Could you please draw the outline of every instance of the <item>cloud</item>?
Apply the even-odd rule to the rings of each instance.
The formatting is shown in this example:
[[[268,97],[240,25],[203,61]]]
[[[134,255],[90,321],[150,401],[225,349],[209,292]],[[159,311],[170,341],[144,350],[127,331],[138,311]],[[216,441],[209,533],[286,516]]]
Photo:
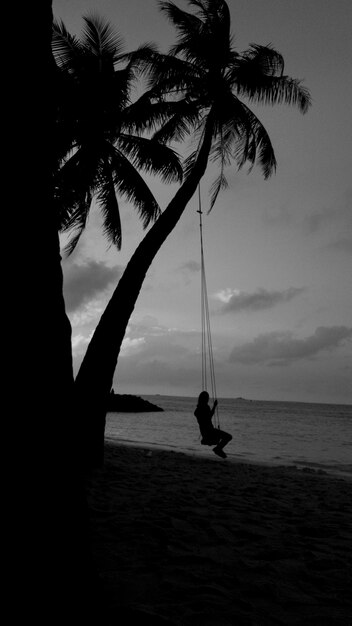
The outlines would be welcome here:
[[[304,339],[298,339],[293,337],[292,333],[288,332],[276,332],[260,335],[252,341],[233,349],[230,356],[230,361],[245,364],[252,364],[265,363],[273,365],[286,365],[297,360],[302,359],[312,358],[323,351],[336,349],[352,337],[352,329],[344,326],[334,326],[332,327],[318,327],[312,335]]]
[[[134,342],[134,350],[130,344],[127,336],[127,350],[121,354],[115,375],[115,384],[117,388],[123,385],[131,385],[131,381],[141,389],[152,388],[158,393],[172,393],[172,390],[188,389],[190,394],[195,394],[194,389],[198,388],[201,372],[201,360],[198,350],[199,336],[191,332],[185,332],[178,330],[159,327],[151,333],[130,341]],[[130,333],[136,333],[138,328],[133,328]]]
[[[122,357],[130,355],[135,353],[139,351],[141,347],[145,344],[145,338],[143,337],[135,338],[125,337],[122,343],[121,347],[121,351],[120,353]]]
[[[232,298],[236,297],[240,295],[240,290],[233,289],[228,287],[216,293],[215,293],[213,297],[221,302],[228,304]]]
[[[190,346],[195,333],[182,331],[159,325],[151,318],[147,317],[137,324],[133,323],[129,325],[124,342],[127,349],[121,356],[128,356],[132,351],[128,349],[133,346],[136,349],[132,350],[135,355],[138,350],[138,355],[140,360],[146,363],[151,360],[160,359],[164,362],[172,361],[175,357],[186,356],[190,353]]]
[[[229,288],[218,292],[215,296],[217,299],[224,303],[220,311],[222,313],[238,313],[244,311],[257,311],[271,308],[281,303],[288,302],[304,291],[304,288],[296,288],[292,287],[285,290],[279,291],[270,291],[263,289],[259,289],[252,293],[243,292]]]
[[[200,271],[201,267],[200,263],[194,260],[190,260],[181,264],[175,269],[179,276],[181,276],[183,281],[186,286],[190,285],[192,280]]]
[[[184,263],[178,268],[183,271],[187,271],[191,273],[196,273],[200,271],[201,267],[200,263],[196,261],[192,260],[189,261]]]
[[[86,347],[90,341],[91,338],[93,334],[93,332],[92,332],[87,336],[82,335],[84,334],[79,333],[73,336],[72,339],[72,346],[73,352],[74,354],[78,353],[78,354],[82,352],[82,347]]]
[[[343,237],[346,231],[351,229],[351,224],[352,188],[347,188],[344,193],[336,196],[330,204],[326,205],[311,207],[302,205],[301,211],[291,205],[287,205],[275,206],[275,203],[262,212],[262,219],[269,227],[298,228],[308,236],[322,234],[327,234],[331,236],[334,232],[341,235]]]
[[[338,251],[343,252],[348,254],[352,254],[352,236],[345,235],[337,238],[329,244],[328,248]]]
[[[100,294],[112,283],[117,283],[122,273],[122,269],[116,266],[111,268],[104,263],[91,260],[82,265],[74,264],[68,264],[64,265],[64,294],[66,306],[66,310],[71,313],[77,310],[82,305],[94,299]]]
[[[147,317],[137,323],[130,323],[123,344],[115,375],[115,384],[117,388],[123,385],[139,385],[143,389],[149,386],[153,386],[160,392],[174,388],[192,388],[201,376],[200,370],[201,360],[199,352],[200,338],[198,332],[168,328],[159,324],[156,319]]]
[[[305,229],[309,234],[313,234],[323,229],[330,229],[332,225],[336,225],[339,224],[346,228],[346,226],[351,224],[351,214],[352,194],[352,190],[347,190],[346,194],[341,198],[337,198],[335,205],[321,208],[304,217],[303,221],[303,225]]]
[[[130,322],[126,330],[126,335],[133,339],[143,336],[153,337],[154,336],[162,336],[168,333],[169,329],[164,326],[159,324],[158,320],[155,316],[149,315],[144,315],[141,319]]]
[[[94,324],[104,311],[106,303],[103,299],[98,298],[94,300],[89,300],[89,302],[85,302],[82,307],[74,311],[68,311],[72,328],[73,329],[90,327]]]
[[[329,358],[314,360],[318,347],[332,350],[349,337],[351,338],[352,329],[334,327],[317,331],[301,341],[301,358],[304,350],[307,355],[306,361],[292,353],[296,339],[289,333],[278,333],[266,336],[266,344],[274,344],[268,356],[263,346],[265,340],[256,344],[257,353],[246,350],[244,345],[235,351],[231,363],[228,356],[228,340],[213,333],[213,344],[217,385],[219,396],[240,396],[266,399],[326,402],[351,402],[349,388],[350,370],[346,369],[347,360],[345,352],[327,353]],[[171,395],[177,394],[195,397],[201,389],[201,359],[200,348],[201,338],[199,332],[168,328],[162,325],[154,317],[145,317],[137,322],[136,318],[128,327],[114,377],[114,387],[117,393],[134,393],[138,395],[152,393]],[[88,340],[88,329],[84,329],[77,337],[74,355],[74,372],[78,371]],[[263,365],[288,365],[291,355],[293,364],[288,373],[284,367],[266,367]],[[259,363],[248,377],[248,369],[242,365],[243,361],[250,364]],[[281,352],[275,347],[281,340]],[[312,346],[315,342],[315,353]]]

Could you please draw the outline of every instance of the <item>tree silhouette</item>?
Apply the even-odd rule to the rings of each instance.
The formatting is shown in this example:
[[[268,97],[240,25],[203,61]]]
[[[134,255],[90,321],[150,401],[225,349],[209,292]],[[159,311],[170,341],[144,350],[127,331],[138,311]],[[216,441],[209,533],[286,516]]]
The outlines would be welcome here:
[[[79,455],[79,437],[73,404],[73,379],[70,324],[66,315],[62,287],[63,281],[57,225],[52,186],[52,170],[56,156],[55,135],[56,103],[55,68],[51,50],[52,22],[51,0],[46,1],[22,6],[16,17],[16,32],[30,51],[30,71],[26,72],[22,63],[20,72],[15,72],[12,106],[17,112],[16,128],[12,126],[11,141],[17,149],[7,158],[12,170],[9,241],[11,251],[6,259],[13,268],[12,281],[14,288],[8,300],[8,320],[4,325],[10,341],[11,355],[6,364],[8,381],[4,387],[8,400],[4,417],[11,425],[6,483],[10,483],[11,498],[6,509],[10,524],[6,531],[6,547],[10,562],[6,564],[6,581],[12,588],[13,595],[4,594],[12,600],[6,612],[7,620],[20,624],[29,621],[37,624],[90,623],[87,617],[100,614],[95,574],[93,570],[87,538],[87,516],[84,487]],[[36,213],[34,229],[32,207]]]
[[[108,23],[95,14],[83,17],[85,25],[80,39],[68,32],[63,22],[54,21],[52,48],[57,67],[58,99],[55,143],[57,152],[53,180],[55,206],[58,216],[60,230],[74,232],[65,250],[69,253],[73,251],[86,225],[94,195],[102,211],[104,232],[110,242],[120,248],[122,236],[118,197],[126,199],[136,207],[145,228],[160,215],[159,206],[139,171],[160,175],[165,182],[174,182],[182,180],[182,168],[174,151],[156,139],[145,138],[135,132],[140,124],[138,107],[134,106],[132,99],[136,81],[135,60],[123,52],[123,41]],[[150,109],[149,123],[153,124],[153,109]]]
[[[154,50],[141,49],[130,57],[149,78],[149,90],[139,102],[141,127],[149,131],[153,126],[150,122],[150,110],[155,106],[159,106],[161,126],[152,136],[163,143],[184,140],[189,134],[197,140],[196,148],[184,164],[185,175],[184,181],[169,204],[149,230],[131,258],[95,330],[75,381],[75,387],[88,435],[87,452],[93,463],[101,461],[106,409],[106,404],[125,331],[147,272],[158,251],[179,220],[205,172],[210,157],[220,163],[220,173],[211,190],[213,206],[220,190],[226,186],[225,167],[234,162],[237,167],[258,165],[267,179],[275,169],[276,162],[273,148],[266,130],[248,105],[253,104],[287,104],[297,106],[302,113],[306,112],[310,104],[309,92],[298,81],[284,74],[284,62],[282,56],[270,46],[253,45],[241,55],[233,48],[228,5],[224,0],[189,0],[189,4],[196,10],[192,13],[181,10],[172,2],[159,2],[160,8],[178,29],[178,40],[167,55],[161,55]]]

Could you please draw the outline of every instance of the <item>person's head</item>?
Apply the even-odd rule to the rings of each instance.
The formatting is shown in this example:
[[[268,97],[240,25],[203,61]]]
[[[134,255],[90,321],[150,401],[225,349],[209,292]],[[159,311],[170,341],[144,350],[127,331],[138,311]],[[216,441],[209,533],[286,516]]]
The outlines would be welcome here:
[[[198,404],[207,404],[209,400],[209,395],[207,391],[202,391],[199,396],[198,399]]]

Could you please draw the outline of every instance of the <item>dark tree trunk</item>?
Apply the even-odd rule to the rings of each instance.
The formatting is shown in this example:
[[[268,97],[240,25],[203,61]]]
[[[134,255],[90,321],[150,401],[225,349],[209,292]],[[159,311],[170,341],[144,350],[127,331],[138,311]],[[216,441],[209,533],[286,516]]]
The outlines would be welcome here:
[[[50,0],[22,5],[17,17],[16,34],[21,42],[24,58],[19,59],[12,92],[17,97],[12,106],[17,115],[17,125],[11,135],[12,151],[6,154],[11,171],[12,193],[7,207],[10,217],[7,240],[11,238],[7,261],[10,270],[17,264],[12,280],[13,288],[9,294],[10,312],[6,333],[13,337],[6,364],[8,384],[5,392],[10,398],[7,410],[11,427],[9,470],[11,481],[10,503],[7,510],[11,515],[9,534],[9,570],[5,573],[13,586],[14,596],[7,619],[14,624],[32,623],[41,626],[52,624],[88,624],[91,615],[98,612],[97,581],[89,551],[87,506],[81,465],[78,424],[74,405],[70,323],[66,315],[62,289],[63,282],[56,217],[52,209],[51,172],[54,151],[52,141],[55,118],[55,68],[51,52],[52,9]]]
[[[91,340],[75,381],[76,394],[83,409],[82,420],[86,420],[87,426],[85,430],[87,437],[86,445],[87,463],[97,467],[103,463],[103,453],[106,407],[121,346],[129,320],[137,300],[147,272],[157,253],[176,225],[193,195],[206,169],[212,140],[212,117],[210,112],[201,148],[192,172],[179,189],[165,210],[148,232],[132,256],[103,314]]]

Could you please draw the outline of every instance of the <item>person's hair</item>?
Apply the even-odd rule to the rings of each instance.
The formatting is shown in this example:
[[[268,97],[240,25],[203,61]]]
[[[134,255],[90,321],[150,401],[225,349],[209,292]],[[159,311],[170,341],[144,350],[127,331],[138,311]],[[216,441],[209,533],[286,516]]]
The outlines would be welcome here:
[[[200,404],[207,403],[209,399],[209,395],[207,391],[202,391],[199,396],[198,399],[198,404]]]

